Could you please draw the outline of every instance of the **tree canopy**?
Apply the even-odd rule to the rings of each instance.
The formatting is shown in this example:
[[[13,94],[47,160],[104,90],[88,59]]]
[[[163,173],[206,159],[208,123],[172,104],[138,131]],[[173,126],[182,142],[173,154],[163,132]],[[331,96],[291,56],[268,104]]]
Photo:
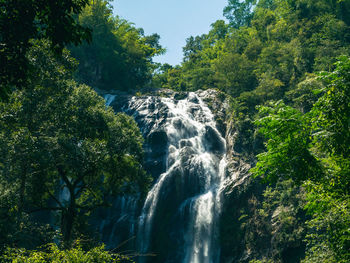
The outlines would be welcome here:
[[[14,0],[16,1],[0,0],[0,7],[1,11],[0,16],[0,97],[4,98],[14,87],[19,88],[23,88],[26,84],[29,72],[29,63],[27,59],[26,54],[31,45],[30,39],[46,39],[50,40],[52,44],[51,48],[58,53],[68,44],[79,44],[84,40],[90,40],[91,36],[91,30],[82,26],[76,21],[75,16],[81,12],[84,7],[88,2],[88,0],[60,0],[40,1],[32,0],[24,1]]]
[[[226,122],[232,123],[233,145],[236,157],[256,166],[251,171],[255,176],[251,182],[264,184],[244,186],[246,206],[236,210],[222,228],[222,240],[229,248],[234,239],[239,239],[239,247],[231,255],[241,250],[247,251],[244,260],[252,262],[311,262],[344,263],[350,261],[349,205],[350,173],[350,15],[350,0],[229,0],[223,14],[229,22],[219,20],[213,23],[208,33],[188,38],[183,49],[183,62],[177,66],[153,63],[153,57],[166,52],[159,43],[159,34],[145,35],[143,29],[113,14],[110,1],[100,0],[25,1],[15,0],[0,0],[0,251],[6,260],[17,262],[26,261],[30,262],[59,261],[67,257],[73,261],[116,262],[123,260],[119,255],[107,253],[102,246],[92,248],[72,247],[74,241],[81,235],[89,235],[83,227],[92,211],[98,207],[107,206],[112,196],[123,193],[144,193],[149,179],[142,168],[143,155],[142,148],[143,139],[135,122],[125,114],[113,112],[93,89],[100,91],[120,90],[132,93],[142,87],[169,88],[180,91],[216,88],[228,99],[230,107],[227,111]],[[21,247],[38,251],[18,249],[4,251],[5,246]],[[37,247],[54,242],[67,246],[63,250],[56,245]],[[254,194],[248,194],[252,186]]]
[[[317,258],[324,257],[328,258],[329,262],[348,262],[350,258],[350,235],[348,227],[350,223],[349,191],[350,187],[350,167],[349,148],[346,143],[349,139],[350,101],[350,85],[349,81],[350,57],[342,57],[337,61],[335,71],[321,74],[321,79],[326,82],[326,86],[313,92],[322,92],[322,95],[314,105],[309,113],[303,114],[299,111],[281,103],[267,107],[262,107],[259,112],[262,117],[257,122],[259,129],[267,139],[266,146],[267,151],[258,155],[258,163],[252,171],[257,176],[261,176],[272,182],[284,177],[291,178],[295,181],[304,184],[307,189],[307,197],[309,201],[305,207],[314,218],[308,223],[314,228],[314,232],[309,236],[311,245],[305,262],[314,262]]]
[[[152,58],[157,55],[164,53],[165,50],[160,46],[159,42],[160,36],[156,34],[145,36],[142,29],[134,27],[133,24],[124,19],[112,16],[112,8],[106,1],[96,0],[91,2],[82,12],[79,16],[79,23],[83,26],[92,29],[92,43],[85,42],[81,45],[76,47],[71,47],[72,54],[80,63],[75,77],[78,81],[99,89],[108,90],[118,90],[131,91],[145,86],[151,80],[152,74],[156,67],[152,62]]]
[[[7,103],[2,103],[0,113],[0,141],[3,153],[0,158],[0,176],[4,184],[10,188],[14,195],[13,199],[18,200],[17,208],[19,214],[46,210],[59,211],[61,218],[60,229],[65,241],[71,241],[76,217],[106,204],[106,198],[110,195],[120,193],[120,191],[139,192],[146,186],[147,178],[141,167],[142,159],[142,137],[136,124],[132,118],[120,113],[116,115],[111,108],[106,108],[103,98],[99,96],[90,88],[84,85],[78,85],[68,78],[72,73],[66,65],[74,66],[68,52],[64,50],[62,61],[56,60],[53,54],[49,52],[47,41],[43,45],[38,41],[32,48],[28,54],[30,61],[34,61],[38,77],[32,84],[32,88],[12,93]]]
[[[303,257],[305,262],[349,262],[349,256],[349,178],[349,84],[350,24],[349,19],[350,1],[301,0],[293,1],[266,0],[254,1],[249,0],[241,1],[230,0],[224,10],[228,23],[218,20],[208,33],[188,38],[184,50],[184,59],[181,65],[174,67],[166,67],[156,75],[153,82],[156,87],[170,88],[181,91],[215,88],[225,93],[229,99],[231,108],[227,121],[234,123],[234,149],[239,156],[254,164],[258,160],[252,172],[265,183],[270,184],[259,197],[253,196],[248,201],[248,207],[236,221],[241,228],[229,223],[224,229],[237,231],[225,236],[232,242],[234,234],[243,232],[246,249],[254,260],[254,254],[264,262],[299,262]],[[301,252],[298,259],[285,255],[299,248]],[[261,233],[263,241],[270,240],[271,248],[259,241],[255,233]],[[290,195],[289,191],[297,191],[299,202]]]

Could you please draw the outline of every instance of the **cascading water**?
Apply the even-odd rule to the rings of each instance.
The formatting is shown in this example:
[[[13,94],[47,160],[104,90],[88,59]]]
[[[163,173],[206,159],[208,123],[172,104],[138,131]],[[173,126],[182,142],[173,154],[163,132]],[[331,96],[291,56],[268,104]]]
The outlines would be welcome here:
[[[224,182],[226,162],[225,156],[226,150],[225,140],[217,130],[214,117],[210,110],[197,94],[192,92],[186,98],[178,100],[173,98],[147,97],[134,97],[130,100],[127,112],[135,117],[146,139],[146,143],[154,145],[146,147],[146,158],[152,174],[157,180],[148,194],[139,217],[137,239],[137,251],[142,254],[153,252],[161,255],[157,260],[149,259],[153,262],[213,263],[219,262],[220,251],[218,236],[218,221],[221,210],[221,200],[220,189]],[[140,257],[139,262],[146,262],[148,257]],[[165,254],[164,250],[168,250]]]
[[[106,94],[105,93],[104,98],[106,102],[105,101],[106,106],[110,106],[111,103],[115,100],[116,96],[117,95],[107,94]]]

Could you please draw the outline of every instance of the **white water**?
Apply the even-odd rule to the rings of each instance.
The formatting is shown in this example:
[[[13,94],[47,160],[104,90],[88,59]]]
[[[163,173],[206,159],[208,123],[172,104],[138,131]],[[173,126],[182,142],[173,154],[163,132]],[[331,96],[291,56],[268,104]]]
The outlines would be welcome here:
[[[110,106],[111,103],[115,100],[116,96],[117,95],[107,94],[106,94],[105,93],[104,98],[106,102],[105,101],[106,106]]]
[[[187,169],[187,176],[197,176],[198,186],[192,186],[199,189],[195,195],[186,198],[177,209],[180,214],[189,214],[188,221],[185,225],[183,240],[184,244],[181,258],[183,263],[215,263],[219,261],[218,221],[221,210],[221,198],[220,189],[224,182],[226,163],[225,154],[226,150],[225,141],[216,128],[214,116],[204,102],[194,93],[190,93],[186,99],[177,101],[169,98],[161,98],[161,103],[168,108],[165,129],[168,140],[167,168],[150,190],[144,203],[138,226],[138,248],[141,253],[148,253],[151,246],[152,230],[159,200],[162,200],[165,190],[165,183],[179,172]],[[149,106],[151,102],[150,98],[146,99],[141,99],[134,97],[129,105],[137,112],[146,116],[151,111],[156,110]],[[186,180],[184,171],[181,176],[183,187],[193,187],[185,185]],[[220,146],[213,150],[210,146],[211,139]],[[141,258],[139,262],[145,260]]]
[[[218,243],[218,235],[219,235],[217,226],[221,209],[221,195],[220,188],[224,181],[226,164],[225,155],[220,161],[218,177],[219,181],[210,186],[209,190],[205,193],[200,195],[191,201],[192,212],[192,227],[187,234],[188,238],[188,246],[183,263],[206,263],[219,262],[220,253]]]

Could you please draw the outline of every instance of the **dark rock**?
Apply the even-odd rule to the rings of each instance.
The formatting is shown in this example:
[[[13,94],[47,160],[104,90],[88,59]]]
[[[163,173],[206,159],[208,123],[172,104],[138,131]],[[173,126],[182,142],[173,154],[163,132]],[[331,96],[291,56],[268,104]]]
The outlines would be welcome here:
[[[148,263],[181,262],[183,258],[185,238],[186,234],[184,230],[188,228],[193,211],[192,200],[205,189],[205,180],[208,173],[207,168],[192,157],[196,154],[193,143],[189,139],[199,135],[197,131],[186,123],[186,119],[173,118],[172,123],[180,138],[177,145],[169,147],[173,139],[177,139],[177,134],[174,134],[175,138],[169,138],[166,131],[172,114],[160,96],[172,97],[177,101],[187,99],[192,103],[188,111],[197,121],[205,121],[205,116],[201,110],[198,98],[185,92],[176,92],[169,90],[154,91],[155,96],[140,97],[134,100],[129,96],[119,96],[111,105],[117,110],[123,110],[134,117],[140,128],[145,138],[145,158],[144,168],[156,179],[177,161],[176,166],[168,175],[160,188],[161,198],[157,200],[157,204],[153,219],[150,247],[149,251],[155,252],[158,256],[148,259]],[[222,256],[220,262],[238,262],[247,254],[244,245],[241,241],[244,234],[240,229],[239,212],[242,207],[246,207],[248,198],[254,193],[261,191],[258,184],[252,183],[248,172],[250,165],[239,157],[234,150],[235,143],[232,132],[237,130],[232,128],[233,122],[227,122],[226,110],[228,105],[225,100],[215,89],[195,92],[201,99],[205,101],[213,113],[217,124],[217,129],[210,126],[205,126],[204,145],[219,166],[220,157],[226,150],[225,142],[221,139],[226,133],[227,143],[227,155],[230,161],[228,165],[227,180],[220,231]],[[115,247],[122,240],[136,234],[136,230],[130,231],[132,226],[137,226],[137,222],[142,206],[134,206],[134,212],[122,208],[122,204],[118,203],[115,207],[104,214],[100,228],[103,235],[103,240],[111,247]],[[179,154],[176,160],[173,156],[175,152]],[[111,238],[112,234],[122,238]],[[136,247],[129,246],[135,251]]]
[[[221,140],[220,136],[216,130],[209,126],[206,126],[205,128],[206,132],[205,134],[206,144],[205,144],[209,152],[219,153],[222,152],[225,148],[225,142]]]
[[[180,100],[185,99],[188,95],[188,93],[186,92],[179,92],[175,93],[173,97],[174,97],[175,100]]]

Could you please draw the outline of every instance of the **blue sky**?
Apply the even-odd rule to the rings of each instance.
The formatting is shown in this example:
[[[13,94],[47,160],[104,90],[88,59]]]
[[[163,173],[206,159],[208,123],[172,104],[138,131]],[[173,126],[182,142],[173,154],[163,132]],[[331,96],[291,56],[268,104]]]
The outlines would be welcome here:
[[[182,47],[186,44],[185,39],[192,35],[194,36],[206,33],[210,30],[210,25],[218,19],[223,19],[223,8],[227,5],[227,0],[114,0],[113,5],[115,14],[129,21],[134,23],[136,27],[142,27],[147,35],[154,33],[158,33],[161,37],[160,43],[167,49],[167,53],[154,59],[155,61],[175,65],[181,63],[182,59]]]

